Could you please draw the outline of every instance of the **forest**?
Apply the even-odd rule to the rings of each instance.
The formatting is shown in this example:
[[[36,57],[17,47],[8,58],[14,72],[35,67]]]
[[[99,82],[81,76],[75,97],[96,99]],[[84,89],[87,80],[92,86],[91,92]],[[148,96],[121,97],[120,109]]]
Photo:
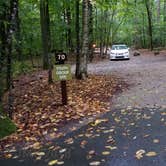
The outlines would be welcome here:
[[[51,72],[52,55],[57,52],[60,51],[67,53],[68,57],[75,59],[76,68],[75,75],[77,79],[84,79],[88,76],[87,69],[88,63],[92,62],[94,57],[94,46],[100,49],[100,53],[98,56],[102,58],[107,54],[107,50],[113,43],[125,43],[131,47],[139,49],[140,48],[146,48],[150,50],[161,49],[166,46],[166,0],[25,0],[1,0],[0,3],[0,101],[1,103],[4,92],[8,91],[9,97],[8,96],[9,103],[11,102],[10,93],[13,87],[12,83],[14,78],[19,75],[31,72],[37,69],[43,69]],[[49,80],[51,83],[51,75],[48,73]],[[8,109],[10,117],[10,103]]]

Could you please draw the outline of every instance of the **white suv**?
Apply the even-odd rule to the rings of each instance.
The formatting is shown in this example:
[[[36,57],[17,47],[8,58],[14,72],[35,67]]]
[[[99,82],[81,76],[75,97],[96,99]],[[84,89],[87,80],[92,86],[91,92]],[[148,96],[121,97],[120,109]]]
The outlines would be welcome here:
[[[123,44],[118,44],[120,45],[112,45],[112,47],[110,51],[110,60],[123,59],[125,59],[129,60],[130,58],[129,52],[129,48],[127,46]]]

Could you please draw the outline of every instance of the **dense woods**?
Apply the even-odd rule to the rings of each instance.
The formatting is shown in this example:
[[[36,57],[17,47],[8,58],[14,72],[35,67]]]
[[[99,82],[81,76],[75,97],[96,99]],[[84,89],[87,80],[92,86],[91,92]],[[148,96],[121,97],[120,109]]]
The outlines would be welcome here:
[[[49,82],[51,82],[51,50],[61,50],[67,53],[69,57],[76,57],[76,78],[80,79],[84,79],[88,76],[87,69],[87,65],[93,58],[93,44],[100,48],[100,56],[103,57],[107,50],[113,43],[124,43],[135,48],[147,48],[151,50],[155,48],[164,47],[166,46],[166,0],[94,0],[67,0],[40,0],[36,1],[32,0],[1,0],[0,3],[0,102],[1,102],[4,91],[9,89],[9,95],[12,88],[12,80],[16,75],[30,71],[37,67],[43,67],[43,69],[49,69]],[[12,100],[9,96],[9,108]],[[7,109],[10,113],[10,108]]]

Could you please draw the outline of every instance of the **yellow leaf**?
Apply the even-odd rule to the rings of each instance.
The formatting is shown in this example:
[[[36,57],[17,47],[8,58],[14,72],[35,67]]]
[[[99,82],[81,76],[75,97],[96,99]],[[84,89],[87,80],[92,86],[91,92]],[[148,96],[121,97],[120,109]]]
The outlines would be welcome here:
[[[105,146],[106,149],[114,150],[118,148],[114,146],[115,147],[109,146]]]
[[[90,125],[92,126],[96,126],[101,123],[103,122],[107,122],[109,120],[107,119],[96,119],[98,120],[94,120],[96,121]]]
[[[45,155],[45,152],[36,152],[32,153],[32,155],[43,156]]]
[[[48,165],[50,166],[54,165],[58,163],[58,160],[53,160],[49,162]]]
[[[8,159],[12,157],[12,154],[8,153],[9,154],[5,154],[5,158],[6,158]]]
[[[102,155],[109,155],[111,153],[109,151],[106,151],[102,152]]]
[[[37,142],[32,145],[33,149],[40,149],[40,147],[41,147],[39,142]]]
[[[56,128],[54,128],[55,133],[58,129]]]
[[[147,155],[145,156],[152,157],[157,155],[157,153],[152,151],[145,154]]]

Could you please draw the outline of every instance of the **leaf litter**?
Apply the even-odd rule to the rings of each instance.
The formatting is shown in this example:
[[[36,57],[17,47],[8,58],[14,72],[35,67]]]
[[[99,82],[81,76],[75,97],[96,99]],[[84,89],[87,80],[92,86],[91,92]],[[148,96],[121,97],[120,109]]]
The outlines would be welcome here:
[[[59,129],[71,122],[79,122],[82,118],[95,116],[101,113],[109,111],[110,103],[110,99],[114,93],[118,90],[120,90],[118,85],[121,81],[114,76],[97,75],[93,75],[89,76],[87,80],[78,80],[74,79],[67,82],[68,96],[68,106],[60,106],[61,101],[60,82],[55,82],[50,85],[47,82],[47,72],[43,71],[31,74],[19,77],[14,83],[13,95],[14,101],[13,105],[14,111],[13,120],[17,126],[17,132],[1,140],[0,141],[0,150],[1,150],[15,146],[18,143],[25,143],[26,147],[22,147],[25,149],[31,149],[37,150],[41,148],[48,140],[54,139],[62,137],[66,134],[59,132]],[[92,124],[92,128],[93,127],[102,123],[107,122],[108,119],[98,119]],[[71,139],[66,141],[67,144],[71,144],[75,141]],[[87,143],[83,141],[80,147],[84,147]]]

